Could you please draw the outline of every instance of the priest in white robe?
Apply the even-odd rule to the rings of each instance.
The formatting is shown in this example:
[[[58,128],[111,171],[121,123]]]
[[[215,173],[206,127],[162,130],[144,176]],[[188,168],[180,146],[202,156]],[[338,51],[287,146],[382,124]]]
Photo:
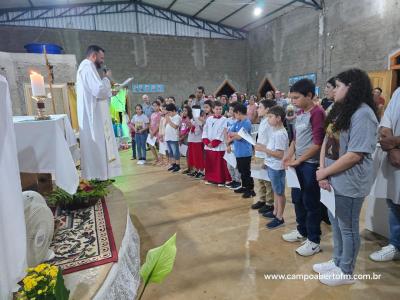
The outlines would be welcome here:
[[[120,159],[109,112],[109,100],[112,95],[110,80],[105,76],[102,80],[96,69],[100,68],[104,61],[104,50],[97,46],[89,46],[86,59],[82,61],[78,69],[76,86],[77,94],[77,102],[78,120],[80,131],[81,163],[82,177],[89,180],[93,179],[106,180],[121,175]]]
[[[1,184],[0,193],[0,300],[5,300],[12,299],[12,292],[18,291],[19,286],[16,284],[24,277],[27,266],[26,259],[26,232],[22,194],[17,154],[16,140],[12,118],[12,111],[10,95],[7,81],[4,77],[0,75],[0,179]]]
[[[380,141],[381,147],[384,152],[380,154],[382,158],[375,185],[376,187],[375,194],[380,198],[380,194],[384,194],[386,199],[389,210],[389,229],[390,233],[388,245],[370,255],[370,258],[375,261],[388,261],[400,259],[400,87],[394,93],[385,111],[380,124]]]

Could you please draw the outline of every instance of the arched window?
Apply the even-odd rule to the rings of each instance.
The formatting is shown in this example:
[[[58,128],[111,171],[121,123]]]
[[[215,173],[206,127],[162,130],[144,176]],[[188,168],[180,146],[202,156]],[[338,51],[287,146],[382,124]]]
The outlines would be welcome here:
[[[235,87],[227,80],[224,80],[220,86],[217,89],[215,93],[216,98],[217,97],[222,95],[226,95],[229,97],[234,93],[237,91]]]
[[[275,92],[276,89],[275,88],[267,77],[264,77],[264,78],[261,82],[257,91],[257,93],[259,98],[264,97],[265,97],[266,93],[271,90]]]

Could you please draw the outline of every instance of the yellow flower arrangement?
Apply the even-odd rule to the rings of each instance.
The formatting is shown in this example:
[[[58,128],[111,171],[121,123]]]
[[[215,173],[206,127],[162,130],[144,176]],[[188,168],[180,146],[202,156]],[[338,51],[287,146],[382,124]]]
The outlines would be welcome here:
[[[65,288],[61,272],[58,267],[43,263],[39,265],[34,268],[27,268],[27,274],[21,284],[21,288],[18,293],[18,299],[24,300],[27,299],[31,300],[35,299],[40,300],[61,300],[68,299],[69,291]]]

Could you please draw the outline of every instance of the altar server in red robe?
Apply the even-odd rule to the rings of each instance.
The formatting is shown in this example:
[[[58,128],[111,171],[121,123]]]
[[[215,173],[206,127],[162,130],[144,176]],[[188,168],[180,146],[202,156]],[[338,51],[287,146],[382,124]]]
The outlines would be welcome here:
[[[207,119],[203,131],[202,139],[205,146],[205,184],[217,184],[220,186],[224,186],[226,182],[230,182],[231,178],[227,168],[226,162],[223,157],[226,150],[226,145],[224,141],[225,135],[227,128],[227,119],[221,115],[223,108],[221,102],[217,101],[214,104],[214,114]]]

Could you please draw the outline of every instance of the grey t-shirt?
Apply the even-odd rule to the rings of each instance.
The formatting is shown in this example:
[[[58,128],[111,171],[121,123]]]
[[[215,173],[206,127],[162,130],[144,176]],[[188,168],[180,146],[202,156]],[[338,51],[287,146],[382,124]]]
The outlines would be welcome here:
[[[306,112],[302,110],[297,114],[295,125],[295,137],[296,147],[295,151],[296,159],[305,153],[311,146],[316,145],[322,145],[324,137],[324,130],[323,126],[325,117],[325,113],[322,108],[318,106],[314,106],[310,111]],[[307,160],[306,162],[310,163],[319,164],[319,151],[315,156]]]
[[[330,177],[330,182],[336,194],[348,197],[357,198],[366,197],[369,193],[374,180],[373,175],[373,162],[372,155],[375,150],[377,142],[377,137],[378,121],[372,109],[367,104],[362,104],[352,116],[349,130],[336,133],[331,133],[328,128],[326,139],[327,143],[325,153],[325,167],[332,165],[335,161],[348,152],[364,153],[363,159],[351,168],[347,170]]]

